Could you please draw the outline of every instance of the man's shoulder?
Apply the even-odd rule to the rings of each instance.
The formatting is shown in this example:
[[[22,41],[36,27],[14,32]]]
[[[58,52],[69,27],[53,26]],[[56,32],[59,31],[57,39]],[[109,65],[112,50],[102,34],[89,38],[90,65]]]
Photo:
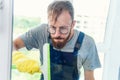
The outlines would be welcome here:
[[[37,28],[42,29],[46,29],[48,26],[48,24],[40,24],[35,28],[39,29]]]
[[[81,48],[82,47],[86,49],[86,50],[91,48],[95,46],[96,46],[95,42],[93,37],[89,35],[84,33],[84,37],[83,40]]]
[[[46,29],[47,31],[47,26],[49,25],[46,24],[41,24],[37,25],[37,26],[30,29],[29,31],[35,33],[40,33],[45,32]]]
[[[93,37],[87,34],[83,31],[75,30],[75,34],[78,35],[76,37],[84,37],[83,40],[86,41],[94,41]],[[82,34],[82,35],[81,36],[81,34]],[[83,35],[84,35],[85,36],[83,36]]]
[[[94,40],[92,36],[85,34],[84,42],[85,41],[87,43],[94,43]]]
[[[82,41],[82,44],[83,46],[88,46],[88,47],[92,45],[95,45],[95,41],[94,41],[93,37],[87,34],[85,32],[82,31],[76,31],[76,33],[79,38],[80,32],[82,32],[84,34],[83,41]],[[80,38],[79,40],[81,40]],[[80,37],[81,38],[81,37]],[[79,42],[79,41],[78,42]]]

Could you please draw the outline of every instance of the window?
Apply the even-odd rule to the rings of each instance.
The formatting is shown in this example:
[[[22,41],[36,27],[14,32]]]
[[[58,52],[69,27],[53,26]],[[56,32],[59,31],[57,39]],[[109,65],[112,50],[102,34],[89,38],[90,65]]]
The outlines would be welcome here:
[[[95,72],[95,80],[102,80],[103,63],[104,59],[104,52],[103,47],[105,47],[104,41],[106,25],[107,16],[109,7],[109,0],[73,0],[73,3],[75,11],[75,15],[76,23],[77,23],[75,28],[86,33],[87,34],[93,37],[97,45],[99,56],[101,63],[101,68],[96,69]],[[84,80],[84,78],[81,79]]]
[[[103,61],[104,59],[104,50],[100,50],[99,48],[99,44],[104,44],[104,38],[106,26],[106,20],[108,12],[109,4],[109,0],[70,0],[74,2],[73,3],[75,11],[75,19],[77,22],[76,27],[77,29],[82,31],[91,36],[95,39],[99,53],[100,60],[102,65],[102,68],[95,70],[95,79],[97,80],[101,80],[102,78]],[[48,4],[54,0],[14,0],[14,20],[13,35],[13,39],[14,39],[19,35],[20,35],[25,32],[31,28],[32,28],[42,23],[47,22],[47,12],[46,12]],[[15,67],[15,65],[12,65],[12,80],[39,80],[40,76],[40,74],[38,73],[31,75],[26,73],[22,73],[18,71]],[[21,49],[20,51],[22,51],[26,55],[30,57],[39,61],[39,52],[36,50],[30,51],[30,52],[25,49]],[[83,77],[81,77],[81,80],[85,78]],[[99,73],[99,75],[96,74]],[[100,47],[101,49],[101,46]]]
[[[47,18],[47,8],[46,8],[48,5],[52,0],[14,0],[14,18],[13,22],[14,20],[13,25],[13,39],[14,39],[23,33],[29,30],[29,29],[37,26],[44,22],[46,22]],[[11,78],[11,80],[40,80],[40,73],[36,73],[31,75],[32,74],[26,73],[21,72],[16,69],[16,65],[14,64],[12,64],[12,68],[11,73],[12,73]],[[35,49],[31,51],[27,51],[24,47],[23,49],[20,49],[19,51],[26,55],[28,57],[32,59],[37,60],[40,64],[39,60],[40,62],[39,58],[40,54],[39,56],[39,51]]]

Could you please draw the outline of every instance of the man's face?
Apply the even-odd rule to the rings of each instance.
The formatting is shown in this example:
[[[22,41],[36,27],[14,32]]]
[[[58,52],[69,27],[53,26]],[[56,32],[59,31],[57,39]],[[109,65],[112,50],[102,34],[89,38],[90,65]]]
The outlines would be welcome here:
[[[51,34],[50,33],[52,41],[54,47],[60,49],[64,47],[68,40],[71,34],[71,29],[72,31],[73,27],[72,23],[73,25],[71,17],[67,11],[63,11],[57,19],[57,21],[56,22],[49,18],[48,20],[49,24],[48,22],[49,26],[49,31]]]

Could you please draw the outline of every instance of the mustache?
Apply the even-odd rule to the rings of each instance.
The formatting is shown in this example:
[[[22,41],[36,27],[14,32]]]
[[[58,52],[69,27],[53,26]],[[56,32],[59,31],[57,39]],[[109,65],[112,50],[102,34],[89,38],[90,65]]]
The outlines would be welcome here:
[[[65,38],[57,37],[53,37],[53,39],[63,39]]]

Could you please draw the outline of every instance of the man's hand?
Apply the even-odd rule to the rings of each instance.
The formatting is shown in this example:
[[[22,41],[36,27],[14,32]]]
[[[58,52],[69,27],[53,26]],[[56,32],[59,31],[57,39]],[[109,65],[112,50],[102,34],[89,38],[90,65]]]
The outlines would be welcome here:
[[[13,50],[17,50],[21,48],[25,47],[24,41],[19,37],[17,38],[13,41]]]

